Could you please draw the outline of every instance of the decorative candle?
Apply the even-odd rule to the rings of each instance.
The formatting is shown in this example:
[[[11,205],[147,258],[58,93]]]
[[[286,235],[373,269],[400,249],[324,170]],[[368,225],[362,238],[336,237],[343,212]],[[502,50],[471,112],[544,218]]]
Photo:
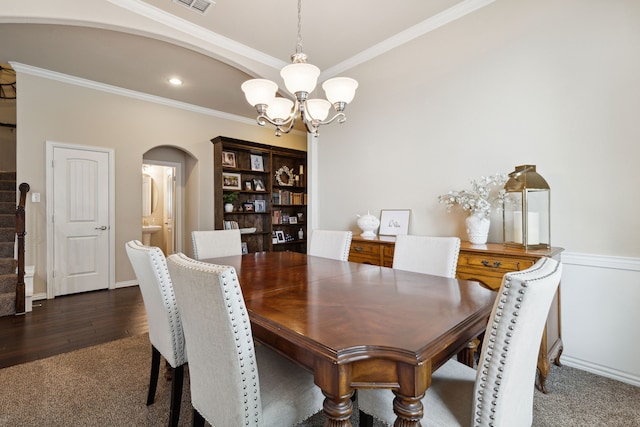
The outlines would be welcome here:
[[[539,244],[539,214],[536,212],[528,212],[527,219],[527,245],[535,245]],[[522,211],[514,211],[514,243],[523,244],[523,230]]]

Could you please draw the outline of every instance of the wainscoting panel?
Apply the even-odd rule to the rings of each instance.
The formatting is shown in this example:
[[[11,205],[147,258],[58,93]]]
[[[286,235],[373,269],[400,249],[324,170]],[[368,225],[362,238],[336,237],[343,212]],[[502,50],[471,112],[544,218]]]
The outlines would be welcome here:
[[[564,364],[640,387],[640,333],[638,327],[640,323],[640,258],[601,256],[566,252],[561,255],[564,266],[561,288],[561,308],[562,334],[564,349],[561,360]]]

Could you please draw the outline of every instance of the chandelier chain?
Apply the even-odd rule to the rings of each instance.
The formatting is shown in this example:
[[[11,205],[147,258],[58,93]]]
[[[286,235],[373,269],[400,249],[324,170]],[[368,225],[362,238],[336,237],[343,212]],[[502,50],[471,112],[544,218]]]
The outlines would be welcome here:
[[[302,47],[301,26],[301,0],[298,0],[298,6],[297,11],[298,9],[297,18],[297,36],[296,53],[302,53]]]

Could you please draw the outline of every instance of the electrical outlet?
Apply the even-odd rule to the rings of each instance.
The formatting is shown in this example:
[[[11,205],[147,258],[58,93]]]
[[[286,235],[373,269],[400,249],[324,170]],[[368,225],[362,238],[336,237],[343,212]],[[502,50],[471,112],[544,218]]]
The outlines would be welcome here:
[[[35,203],[39,203],[40,201],[40,193],[32,193],[32,202]]]

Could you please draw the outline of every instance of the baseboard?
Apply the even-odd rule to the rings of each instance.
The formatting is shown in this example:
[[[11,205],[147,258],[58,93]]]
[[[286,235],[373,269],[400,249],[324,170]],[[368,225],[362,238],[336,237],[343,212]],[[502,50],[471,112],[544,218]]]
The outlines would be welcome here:
[[[32,299],[34,301],[40,300],[44,300],[47,299],[47,293],[45,292],[43,293],[34,293]]]
[[[621,270],[636,271],[640,271],[640,258],[624,257],[586,254],[571,252],[561,253],[562,264],[571,265]]]
[[[137,280],[128,280],[130,281],[126,281],[116,282],[115,288],[114,289],[129,287],[133,286],[137,286],[138,284]]]
[[[568,356],[562,355],[561,358],[561,363],[567,366],[585,371],[604,377],[612,379],[635,386],[640,387],[640,377],[616,370],[590,362]]]

